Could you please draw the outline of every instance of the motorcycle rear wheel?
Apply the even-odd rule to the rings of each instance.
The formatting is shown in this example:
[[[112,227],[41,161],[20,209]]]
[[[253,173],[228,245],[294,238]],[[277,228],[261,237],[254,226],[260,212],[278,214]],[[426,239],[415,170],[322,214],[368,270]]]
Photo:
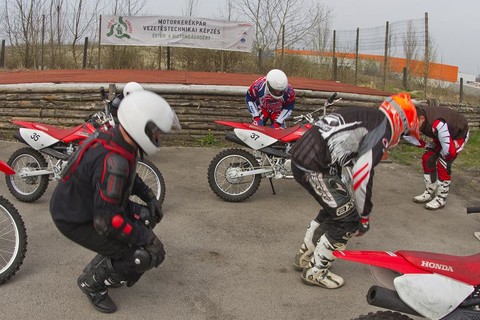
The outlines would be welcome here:
[[[22,264],[26,254],[27,248],[27,235],[24,223],[18,211],[7,199],[0,195],[0,230],[3,230],[0,234],[0,284],[2,284],[13,276],[19,269]]]
[[[222,151],[213,158],[208,169],[208,180],[211,190],[220,198],[228,202],[240,202],[245,200],[252,196],[257,190],[261,181],[261,174],[241,177],[235,177],[234,175],[246,170],[251,170],[258,166],[258,162],[253,155],[245,150],[236,148],[233,148]]]
[[[350,320],[412,320],[410,317],[404,314],[398,312],[386,311],[378,311],[374,313],[372,312],[371,312],[366,315],[361,315],[358,317]]]
[[[42,169],[47,169],[48,165],[43,155],[35,149],[29,147],[25,147],[15,151],[6,163],[17,173],[10,175],[5,176],[7,187],[13,196],[20,201],[30,203],[39,199],[45,192],[48,186],[49,180],[49,175],[34,176],[23,178],[19,176],[19,173],[26,172],[30,172]]]
[[[159,169],[149,160],[144,159],[138,161],[136,171],[140,178],[151,188],[157,199],[162,205],[166,195],[166,187],[164,178]],[[139,197],[135,196],[131,196],[130,200],[140,204],[145,204]]]

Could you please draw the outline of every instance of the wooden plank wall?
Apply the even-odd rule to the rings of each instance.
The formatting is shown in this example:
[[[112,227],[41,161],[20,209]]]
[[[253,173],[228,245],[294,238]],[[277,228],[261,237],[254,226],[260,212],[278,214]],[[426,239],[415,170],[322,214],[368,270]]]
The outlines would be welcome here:
[[[100,87],[104,86],[111,96],[122,87],[117,88],[112,84],[27,84],[23,85],[6,85],[0,86],[0,140],[13,140],[13,134],[17,127],[11,123],[11,119],[36,122],[65,127],[70,127],[81,124],[88,115],[96,111],[104,110],[104,106],[100,96]],[[250,122],[250,116],[244,102],[246,87],[193,86],[183,85],[152,85],[144,87],[161,95],[169,102],[176,112],[182,125],[182,130],[167,137],[166,141],[176,141],[180,143],[192,144],[209,134],[222,139],[227,128],[215,124],[213,120],[241,121]],[[312,111],[322,106],[324,101],[332,93],[303,90],[297,90],[297,98],[293,116]],[[343,98],[335,107],[358,106],[378,106],[383,97],[338,93]],[[480,128],[480,108],[463,105],[449,105],[458,110],[467,117],[472,128]]]

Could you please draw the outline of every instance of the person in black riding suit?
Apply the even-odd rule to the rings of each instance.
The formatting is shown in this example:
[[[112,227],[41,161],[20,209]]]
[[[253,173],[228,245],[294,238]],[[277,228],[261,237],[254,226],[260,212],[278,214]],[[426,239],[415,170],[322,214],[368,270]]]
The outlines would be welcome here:
[[[123,99],[118,110],[119,125],[104,132],[98,131],[88,138],[73,155],[62,173],[62,177],[54,191],[50,204],[50,210],[53,221],[61,233],[74,242],[97,253],[78,278],[77,284],[98,311],[109,313],[116,311],[116,306],[108,294],[108,286],[118,286],[125,283],[130,287],[137,282],[144,272],[160,265],[166,256],[163,245],[152,229],[161,220],[163,215],[160,205],[152,191],[136,174],[136,165],[140,154],[151,155],[158,151],[160,146],[160,134],[168,132],[174,127],[179,128],[178,118],[167,102],[157,94],[144,90],[130,94]],[[136,195],[146,202],[146,207],[129,201],[129,195]]]
[[[344,282],[343,278],[331,272],[330,267],[335,258],[333,251],[344,250],[350,238],[361,235],[368,231],[370,226],[370,214],[373,205],[371,200],[373,185],[374,168],[381,160],[386,149],[395,146],[402,135],[412,135],[419,139],[418,119],[415,107],[408,93],[400,93],[385,100],[379,108],[362,107],[342,108],[319,119],[295,144],[291,149],[292,169],[295,180],[305,188],[316,200],[321,205],[321,209],[315,219],[311,221],[305,235],[303,244],[294,259],[294,268],[302,271],[302,280],[307,284],[332,289],[342,286]],[[349,166],[352,171],[352,180],[348,184],[341,178],[342,170],[346,170]]]
[[[139,83],[135,82],[128,82],[123,89],[122,93],[119,94],[115,96],[113,100],[108,104],[108,111],[112,116],[115,123],[118,124],[118,116],[117,118],[118,109],[123,98],[134,92],[144,90],[142,86]]]

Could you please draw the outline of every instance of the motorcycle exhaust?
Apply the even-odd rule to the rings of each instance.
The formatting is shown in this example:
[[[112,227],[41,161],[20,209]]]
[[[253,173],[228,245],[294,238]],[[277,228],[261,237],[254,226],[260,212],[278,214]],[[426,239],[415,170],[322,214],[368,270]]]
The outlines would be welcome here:
[[[400,312],[405,313],[416,316],[423,317],[410,307],[403,302],[398,295],[396,291],[375,285],[370,288],[367,294],[367,301],[370,305],[386,309]]]

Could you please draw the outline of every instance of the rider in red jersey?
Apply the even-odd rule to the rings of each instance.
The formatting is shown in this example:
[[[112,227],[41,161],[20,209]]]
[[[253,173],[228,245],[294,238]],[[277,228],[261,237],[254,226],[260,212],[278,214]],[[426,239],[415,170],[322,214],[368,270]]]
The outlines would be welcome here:
[[[452,163],[463,149],[468,140],[469,135],[468,122],[466,118],[456,111],[447,107],[433,106],[417,107],[417,112],[419,116],[419,122],[420,132],[432,140],[426,143],[421,139],[416,139],[413,137],[404,137],[407,141],[421,148],[426,148],[422,158],[422,165],[424,173],[425,191],[421,194],[413,198],[414,202],[425,204],[425,208],[431,210],[441,209],[445,206],[450,187]]]
[[[249,88],[246,95],[246,103],[254,123],[258,125],[266,125],[268,121],[273,128],[286,128],[285,120],[291,115],[294,108],[295,100],[295,92],[291,85],[288,84],[288,79],[283,71],[276,69],[271,69],[267,75],[256,80]]]

